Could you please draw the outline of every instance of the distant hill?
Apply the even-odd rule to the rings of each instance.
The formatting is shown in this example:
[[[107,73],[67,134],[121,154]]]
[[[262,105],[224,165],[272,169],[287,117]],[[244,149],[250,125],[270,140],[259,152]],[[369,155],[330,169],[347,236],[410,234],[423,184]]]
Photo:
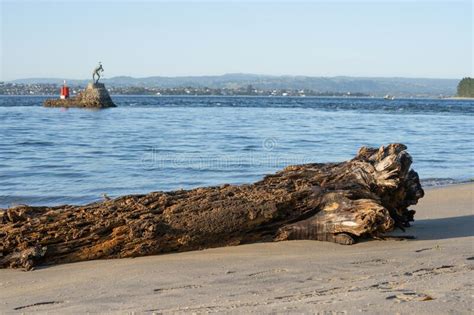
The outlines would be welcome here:
[[[319,92],[358,92],[378,96],[389,94],[397,97],[416,96],[452,96],[456,94],[457,85],[459,81],[455,79],[398,78],[366,77],[348,77],[344,76],[336,77],[285,76],[278,76],[247,74],[227,74],[218,76],[199,76],[167,77],[157,76],[141,78],[136,78],[125,76],[114,77],[101,80],[111,87],[135,86],[140,87],[160,87],[164,88],[185,87],[234,88],[244,87],[250,85],[258,89],[309,89]],[[20,83],[29,84],[44,83],[61,84],[64,79],[38,78],[13,80],[11,83]],[[72,80],[67,80],[70,85],[76,85],[85,86],[89,80]]]

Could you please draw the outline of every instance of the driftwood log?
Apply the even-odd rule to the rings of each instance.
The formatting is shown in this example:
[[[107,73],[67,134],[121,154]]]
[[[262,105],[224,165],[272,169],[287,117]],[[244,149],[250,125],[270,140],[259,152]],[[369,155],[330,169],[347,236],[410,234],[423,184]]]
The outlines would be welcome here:
[[[66,205],[53,207],[35,207],[22,205],[0,211],[0,268],[30,268],[38,265],[73,262],[97,259],[132,257],[265,241],[280,241],[294,239],[306,239],[328,241],[344,244],[353,244],[359,238],[379,237],[397,227],[407,227],[413,219],[414,211],[407,208],[424,195],[417,173],[409,168],[412,161],[403,144],[391,144],[378,149],[362,147],[355,158],[347,162],[290,166],[253,184],[245,185],[229,185],[168,192],[154,192],[144,195],[130,195],[81,206]]]

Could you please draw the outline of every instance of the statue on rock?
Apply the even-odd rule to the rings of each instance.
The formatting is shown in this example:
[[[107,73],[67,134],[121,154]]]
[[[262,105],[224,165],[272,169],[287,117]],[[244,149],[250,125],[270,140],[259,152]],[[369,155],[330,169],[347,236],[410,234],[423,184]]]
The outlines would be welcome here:
[[[101,62],[99,62],[99,65],[94,69],[92,77],[93,77],[93,83],[97,84],[101,76],[100,75],[101,72],[104,72],[104,70],[102,66]],[[94,78],[97,76],[97,79]]]
[[[67,108],[71,107],[86,108],[93,108],[98,109],[112,107],[116,107],[111,98],[104,84],[99,82],[101,76],[101,72],[105,72],[100,61],[98,65],[94,70],[92,76],[93,81],[88,83],[86,88],[75,96],[70,98],[48,99],[44,101],[44,107],[62,107]]]

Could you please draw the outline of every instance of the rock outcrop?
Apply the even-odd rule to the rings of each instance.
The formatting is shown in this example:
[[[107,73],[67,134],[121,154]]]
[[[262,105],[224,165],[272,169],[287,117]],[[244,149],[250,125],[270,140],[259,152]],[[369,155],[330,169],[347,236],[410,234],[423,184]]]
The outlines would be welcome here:
[[[91,108],[103,108],[116,107],[103,83],[89,83],[86,89],[74,97],[65,99],[49,99],[44,102],[44,106],[49,107],[68,107]]]
[[[131,257],[266,241],[280,241],[294,239],[305,239],[329,241],[344,244],[351,244],[362,238],[380,237],[397,227],[404,228],[413,220],[414,211],[407,208],[424,195],[417,173],[410,169],[412,160],[403,144],[391,144],[386,147],[374,148],[362,147],[355,158],[347,162],[290,166],[253,184],[245,185],[228,185],[167,192],[154,192],[144,195],[130,195],[81,206],[64,205],[53,207],[33,207],[24,205],[6,209],[0,216],[0,268],[23,268],[30,269],[39,264],[53,264],[97,259]]]

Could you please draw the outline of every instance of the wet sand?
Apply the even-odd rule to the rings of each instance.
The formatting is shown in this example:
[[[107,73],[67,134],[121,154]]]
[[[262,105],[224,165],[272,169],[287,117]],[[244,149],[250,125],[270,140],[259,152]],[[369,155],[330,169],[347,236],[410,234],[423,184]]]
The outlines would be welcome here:
[[[398,230],[392,234],[417,236],[412,240],[367,241],[350,246],[314,241],[296,241],[256,244],[131,259],[92,261],[41,268],[31,272],[15,270],[0,270],[0,313],[42,313],[55,314],[92,312],[109,313],[146,312],[150,313],[263,312],[282,312],[286,313],[307,312],[327,314],[378,313],[423,314],[471,314],[474,310],[473,302],[474,268],[474,183],[427,190],[427,194],[415,208],[417,221],[404,233]]]

